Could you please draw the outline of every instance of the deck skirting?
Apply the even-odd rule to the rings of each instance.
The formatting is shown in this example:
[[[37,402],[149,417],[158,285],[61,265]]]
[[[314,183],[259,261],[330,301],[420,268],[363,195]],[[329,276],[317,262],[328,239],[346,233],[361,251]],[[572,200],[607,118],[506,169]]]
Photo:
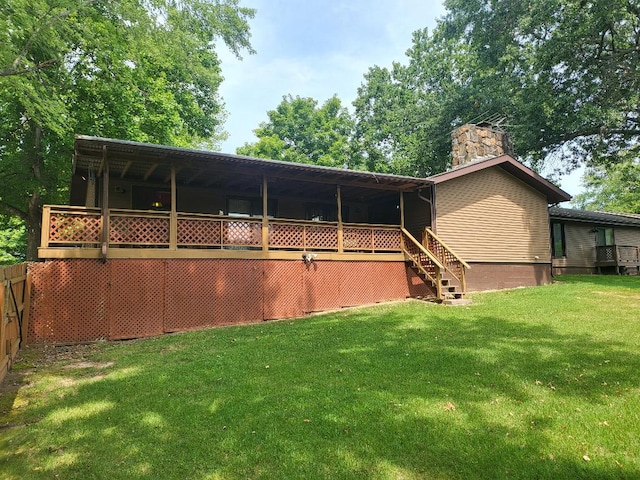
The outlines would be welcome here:
[[[33,280],[31,316],[28,339],[29,343],[72,343],[145,337],[171,332],[201,329],[216,326],[252,323],[273,319],[300,317],[312,312],[433,294],[422,280],[402,261],[339,261],[322,260],[320,255],[309,264],[300,259],[293,260],[201,258],[189,259],[111,259],[104,263],[97,259],[55,259],[29,265]]]

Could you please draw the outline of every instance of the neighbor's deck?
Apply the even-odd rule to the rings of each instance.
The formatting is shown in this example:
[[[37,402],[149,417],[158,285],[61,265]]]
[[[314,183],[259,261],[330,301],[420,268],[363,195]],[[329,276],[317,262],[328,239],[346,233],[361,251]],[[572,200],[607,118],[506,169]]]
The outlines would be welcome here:
[[[596,266],[600,272],[601,267],[615,267],[619,269],[623,268],[628,269],[635,269],[636,272],[640,272],[640,246],[609,245],[607,246],[596,246]]]

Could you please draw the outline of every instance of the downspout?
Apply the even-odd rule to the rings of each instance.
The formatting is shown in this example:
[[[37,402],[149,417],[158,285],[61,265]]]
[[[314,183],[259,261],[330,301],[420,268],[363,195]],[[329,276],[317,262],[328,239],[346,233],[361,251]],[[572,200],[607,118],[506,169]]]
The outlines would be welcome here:
[[[103,222],[102,229],[102,241],[101,250],[102,262],[106,264],[108,253],[109,231],[110,228],[109,223],[108,193],[109,189],[109,168],[107,154],[107,146],[103,145],[102,172],[102,176],[103,180],[102,185],[102,218]]]

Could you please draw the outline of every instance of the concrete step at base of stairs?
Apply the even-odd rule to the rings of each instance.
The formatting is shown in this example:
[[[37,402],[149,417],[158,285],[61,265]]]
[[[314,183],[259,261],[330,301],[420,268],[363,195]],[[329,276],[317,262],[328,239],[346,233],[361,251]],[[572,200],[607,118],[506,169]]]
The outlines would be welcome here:
[[[461,306],[470,305],[473,303],[471,299],[465,298],[456,298],[452,299],[446,299],[442,301],[442,305],[453,306]]]

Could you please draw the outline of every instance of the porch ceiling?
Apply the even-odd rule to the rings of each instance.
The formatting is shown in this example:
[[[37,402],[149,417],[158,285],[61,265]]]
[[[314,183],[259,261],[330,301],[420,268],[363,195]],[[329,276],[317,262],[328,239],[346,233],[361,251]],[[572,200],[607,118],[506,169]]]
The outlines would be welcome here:
[[[110,176],[151,183],[169,183],[171,178],[171,167],[175,166],[177,184],[196,187],[217,188],[245,191],[261,184],[263,174],[269,179],[269,191],[277,194],[279,188],[289,194],[302,193],[306,196],[323,193],[327,184],[349,186],[351,195],[368,200],[385,193],[379,190],[409,191],[430,186],[433,182],[427,179],[350,170],[337,168],[261,159],[232,154],[157,145],[87,136],[75,136],[74,172],[85,173],[92,170],[98,175],[102,174],[107,159]]]

